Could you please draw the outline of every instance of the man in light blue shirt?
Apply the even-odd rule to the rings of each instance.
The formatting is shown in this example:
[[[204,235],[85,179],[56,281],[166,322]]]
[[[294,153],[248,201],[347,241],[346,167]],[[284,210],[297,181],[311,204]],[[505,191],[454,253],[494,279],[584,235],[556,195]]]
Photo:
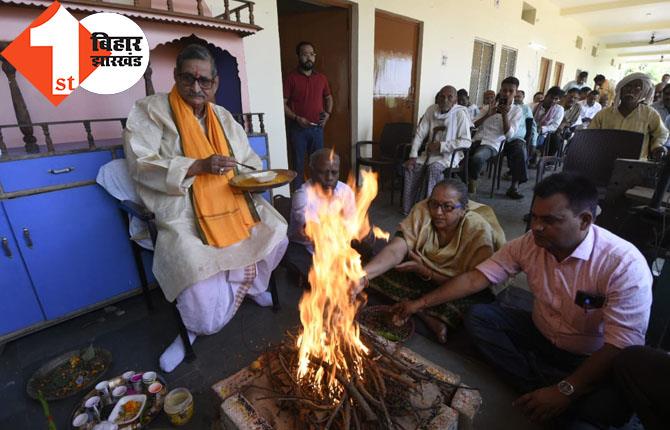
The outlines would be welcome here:
[[[661,94],[661,98],[656,102],[651,105],[659,114],[661,117],[661,121],[664,122],[670,117],[670,85],[666,85],[663,89]]]

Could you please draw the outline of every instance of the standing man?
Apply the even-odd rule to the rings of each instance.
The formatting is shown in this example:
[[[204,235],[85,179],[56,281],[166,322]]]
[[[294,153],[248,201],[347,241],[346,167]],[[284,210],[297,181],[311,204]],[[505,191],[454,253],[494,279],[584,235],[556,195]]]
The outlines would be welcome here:
[[[588,73],[587,71],[583,71],[578,74],[577,79],[569,82],[563,87],[563,91],[568,92],[571,88],[576,88],[580,90],[587,85],[586,82],[588,77]]]
[[[323,128],[332,114],[333,106],[333,100],[327,79],[325,75],[314,70],[316,55],[314,47],[311,43],[302,41],[296,47],[296,53],[298,57],[298,66],[296,70],[292,71],[285,77],[283,85],[285,115],[289,121],[289,138],[293,160],[293,167],[298,175],[291,185],[298,190],[304,181],[304,174],[305,158],[324,146],[323,137]]]
[[[604,107],[610,106],[613,102],[615,97],[615,93],[613,88],[609,81],[602,74],[598,74],[594,79],[594,90],[598,91],[600,96],[599,103]]]
[[[436,289],[415,300],[400,303],[392,309],[403,319],[428,307],[453,301],[485,289],[491,284],[500,284],[521,272],[525,272],[534,300],[532,312],[502,306],[498,303],[473,305],[465,320],[465,326],[473,342],[489,363],[522,394],[514,403],[533,421],[554,424],[551,428],[570,429],[605,429],[626,424],[631,412],[623,398],[615,389],[610,374],[615,357],[625,348],[644,344],[650,312],[652,276],[645,258],[632,244],[593,223],[598,202],[598,190],[588,178],[572,173],[563,172],[547,177],[536,186],[531,212],[531,231],[505,245],[491,257],[472,270],[452,279]]]
[[[515,135],[521,121],[523,113],[520,106],[513,104],[515,94],[519,84],[518,78],[508,77],[502,81],[497,104],[495,98],[482,108],[480,115],[475,121],[475,126],[478,130],[473,139],[473,144],[470,151],[468,171],[469,176],[468,183],[468,190],[472,195],[476,192],[478,176],[483,167],[489,159],[496,156],[501,149],[502,143]]]
[[[648,157],[658,161],[668,152],[664,145],[668,138],[669,133],[663,124],[657,111],[648,105],[653,97],[654,87],[648,75],[637,72],[623,78],[616,88],[616,97],[614,105],[603,109],[597,113],[589,125],[589,129],[614,129],[632,131],[644,134],[643,144],[639,158],[645,161]]]
[[[660,99],[656,102],[651,105],[659,114],[661,118],[662,122],[666,123],[667,119],[670,118],[670,85],[666,85],[662,90]]]

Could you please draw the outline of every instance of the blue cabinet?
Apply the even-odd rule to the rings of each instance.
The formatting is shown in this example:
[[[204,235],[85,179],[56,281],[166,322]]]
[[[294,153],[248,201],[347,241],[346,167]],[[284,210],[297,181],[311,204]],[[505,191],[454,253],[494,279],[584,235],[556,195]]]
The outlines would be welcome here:
[[[139,280],[125,226],[115,200],[96,184],[6,200],[4,204],[22,255],[47,319],[58,318],[140,287]]]
[[[27,272],[3,207],[0,202],[0,336],[13,332],[40,322],[44,320],[44,316]]]
[[[116,200],[94,182],[100,167],[112,159],[115,148],[104,150],[46,156],[0,162],[0,341],[34,330],[124,297],[141,286],[128,235],[127,227]]]

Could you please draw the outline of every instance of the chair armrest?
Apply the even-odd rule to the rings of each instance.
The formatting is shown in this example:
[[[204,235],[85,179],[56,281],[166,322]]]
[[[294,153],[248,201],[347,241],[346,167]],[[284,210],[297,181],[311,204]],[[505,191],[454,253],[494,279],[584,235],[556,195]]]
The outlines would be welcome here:
[[[410,154],[412,144],[410,143],[400,143],[396,148],[396,152],[395,157],[398,162],[403,162],[409,158],[409,152]]]
[[[155,214],[142,205],[137,203],[130,200],[124,200],[119,203],[121,210],[146,222],[151,221],[155,219]]]
[[[379,142],[378,142],[367,140],[363,141],[357,141],[355,146],[356,150],[356,158],[360,160],[361,156],[360,150],[363,145],[369,145],[373,146],[375,145],[379,145]]]
[[[539,159],[537,165],[537,169],[536,184],[540,182],[543,178],[546,165],[551,162],[556,163],[560,162],[560,158],[555,156],[544,156]]]

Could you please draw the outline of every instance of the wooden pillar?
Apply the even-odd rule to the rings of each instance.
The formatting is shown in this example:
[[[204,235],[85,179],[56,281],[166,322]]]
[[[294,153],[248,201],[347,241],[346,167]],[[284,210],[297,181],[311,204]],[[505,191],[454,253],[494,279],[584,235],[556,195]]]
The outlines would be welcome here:
[[[254,10],[254,3],[250,3],[248,4],[249,8],[249,23],[253,25],[255,20],[254,15],[253,8]]]
[[[145,92],[146,96],[152,95],[156,93],[155,92],[152,81],[152,72],[151,63],[149,63],[146,70],[145,71],[143,76],[145,83]]]
[[[37,140],[35,136],[30,115],[20,89],[16,80],[16,69],[10,63],[0,56],[0,60],[2,60],[2,70],[8,78],[13,107],[17,121],[20,126],[19,128],[23,135],[24,146],[27,153],[39,153],[39,147],[36,143]],[[0,43],[0,50],[7,46],[3,43]]]
[[[203,13],[202,0],[197,0],[197,11],[199,16],[203,16]]]
[[[230,19],[230,13],[229,0],[224,0],[224,19],[229,21]]]

